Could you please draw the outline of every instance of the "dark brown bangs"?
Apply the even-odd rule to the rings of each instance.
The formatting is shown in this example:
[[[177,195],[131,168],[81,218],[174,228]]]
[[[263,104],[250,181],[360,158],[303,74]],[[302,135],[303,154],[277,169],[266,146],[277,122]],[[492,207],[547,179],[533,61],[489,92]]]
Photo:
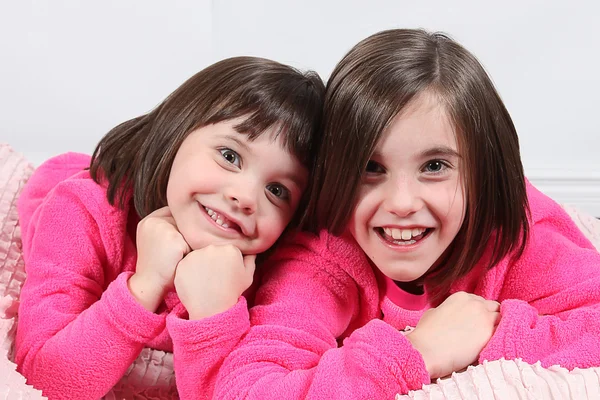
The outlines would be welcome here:
[[[166,190],[172,163],[181,144],[192,131],[205,126],[241,117],[246,118],[236,129],[255,138],[271,127],[275,126],[285,148],[310,170],[312,166],[311,151],[311,142],[318,133],[325,85],[315,72],[302,73],[292,67],[270,60],[254,57],[234,57],[217,62],[194,75],[167,97],[162,103],[149,113],[119,125],[102,138],[95,150],[90,168],[93,179],[99,182],[104,177],[108,182],[107,198],[112,205],[117,201],[122,207],[128,191],[133,188],[135,207],[139,216],[143,217],[166,204]]]
[[[222,92],[224,96],[218,100],[218,105],[212,108],[213,114],[206,117],[206,125],[243,117],[244,121],[234,127],[237,131],[248,135],[249,140],[253,140],[269,129],[275,128],[273,140],[279,138],[287,151],[308,167],[312,161],[310,157],[313,134],[318,129],[322,110],[322,94],[324,90],[324,85],[318,75],[311,72],[303,75],[289,67],[282,66],[281,70],[274,67],[269,73],[263,73],[248,77],[248,82],[242,86],[238,85]],[[291,74],[292,69],[296,75]]]

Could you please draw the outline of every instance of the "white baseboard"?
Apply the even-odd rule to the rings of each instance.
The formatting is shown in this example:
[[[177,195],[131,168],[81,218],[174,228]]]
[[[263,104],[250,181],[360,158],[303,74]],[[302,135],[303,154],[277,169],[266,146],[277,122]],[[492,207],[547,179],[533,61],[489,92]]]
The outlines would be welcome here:
[[[576,207],[596,217],[600,217],[600,170],[580,171],[558,170],[554,169],[540,169],[526,170],[526,175],[530,182],[541,191],[559,203],[568,204]]]

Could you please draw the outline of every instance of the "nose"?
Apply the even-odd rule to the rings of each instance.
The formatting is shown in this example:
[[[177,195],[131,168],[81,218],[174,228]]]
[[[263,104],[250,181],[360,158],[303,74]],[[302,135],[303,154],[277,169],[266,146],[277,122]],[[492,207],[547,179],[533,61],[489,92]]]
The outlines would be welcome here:
[[[233,207],[239,209],[246,214],[252,214],[256,211],[258,200],[257,192],[258,193],[257,183],[247,182],[241,182],[228,188],[228,189],[225,195],[227,200],[231,203]]]
[[[402,176],[397,179],[389,181],[384,202],[384,209],[388,212],[396,215],[400,217],[406,217],[420,210],[423,206],[424,202],[421,193],[420,183],[415,179],[406,176]]]

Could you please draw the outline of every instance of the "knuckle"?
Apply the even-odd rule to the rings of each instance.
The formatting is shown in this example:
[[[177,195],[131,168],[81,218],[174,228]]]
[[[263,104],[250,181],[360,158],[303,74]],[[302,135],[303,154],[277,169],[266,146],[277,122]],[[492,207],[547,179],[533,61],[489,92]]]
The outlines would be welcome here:
[[[234,251],[237,248],[231,244],[226,244],[224,245],[223,246],[224,250],[230,252]]]
[[[451,301],[462,302],[467,301],[469,298],[469,294],[463,291],[459,291],[451,295],[450,298],[453,300]]]
[[[178,241],[180,236],[180,235],[177,231],[173,230],[167,230],[165,233],[166,240],[173,241]]]
[[[226,244],[223,250],[226,255],[232,257],[238,254],[239,252],[239,250],[234,246],[230,244]]]

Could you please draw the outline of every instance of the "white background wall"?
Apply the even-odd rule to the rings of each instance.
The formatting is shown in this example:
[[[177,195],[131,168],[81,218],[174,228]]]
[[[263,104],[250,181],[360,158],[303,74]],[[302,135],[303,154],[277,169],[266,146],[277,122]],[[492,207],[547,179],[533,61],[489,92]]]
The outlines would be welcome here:
[[[490,73],[513,118],[519,133],[526,173],[535,184],[558,201],[572,203],[600,217],[600,126],[598,122],[600,83],[600,2],[594,0],[574,1],[512,0],[489,2],[461,0],[417,2],[413,1],[315,0],[294,1],[270,0],[188,0],[18,1],[0,0],[0,142],[8,142],[36,165],[52,155],[67,151],[91,152],[99,139],[116,124],[148,111],[196,71],[222,58],[237,55],[254,55],[272,58],[302,68],[316,69],[326,79],[337,61],[359,40],[379,30],[395,27],[419,27],[447,32],[475,54]]]

